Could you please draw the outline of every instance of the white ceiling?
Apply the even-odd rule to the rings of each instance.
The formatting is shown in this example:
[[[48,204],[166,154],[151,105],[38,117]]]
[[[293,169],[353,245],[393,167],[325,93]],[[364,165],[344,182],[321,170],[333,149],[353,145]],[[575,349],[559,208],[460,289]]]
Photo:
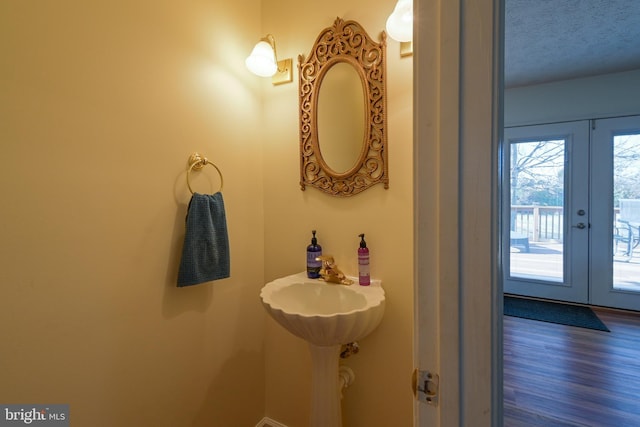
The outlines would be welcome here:
[[[521,86],[636,69],[640,69],[640,0],[505,0],[505,87]]]

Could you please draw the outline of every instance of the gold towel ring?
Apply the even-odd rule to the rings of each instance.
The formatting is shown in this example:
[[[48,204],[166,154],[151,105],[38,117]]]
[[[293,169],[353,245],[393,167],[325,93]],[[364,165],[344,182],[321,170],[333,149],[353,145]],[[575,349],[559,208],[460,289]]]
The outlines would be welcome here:
[[[193,153],[189,158],[189,162],[190,166],[187,172],[187,184],[191,194],[195,194],[191,186],[190,178],[190,174],[192,170],[200,170],[208,164],[213,166],[217,171],[220,177],[220,187],[219,191],[221,192],[223,188],[223,176],[219,168],[213,163],[209,161],[206,157],[202,157],[199,153]]]

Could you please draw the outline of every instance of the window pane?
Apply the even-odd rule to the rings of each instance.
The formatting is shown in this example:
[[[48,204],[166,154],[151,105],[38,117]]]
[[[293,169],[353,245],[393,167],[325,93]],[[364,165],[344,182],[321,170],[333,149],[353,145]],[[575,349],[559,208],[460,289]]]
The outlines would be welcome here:
[[[516,142],[511,144],[510,173],[511,210],[510,221],[510,276],[548,281],[563,282],[564,276],[564,244],[563,239],[565,180],[565,141],[561,140]]]
[[[613,137],[614,161],[614,186],[613,209],[614,214],[613,243],[614,248],[613,255],[613,289],[635,292],[640,292],[640,178],[640,133],[630,135],[617,135]]]

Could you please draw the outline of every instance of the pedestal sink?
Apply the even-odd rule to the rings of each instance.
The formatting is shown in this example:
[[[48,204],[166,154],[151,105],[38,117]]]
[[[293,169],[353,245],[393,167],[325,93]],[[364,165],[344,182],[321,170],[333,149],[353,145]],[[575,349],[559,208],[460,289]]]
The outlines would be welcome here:
[[[344,285],[328,283],[315,279],[308,279],[305,272],[274,280],[262,288],[260,296],[263,304],[269,314],[282,326],[293,334],[307,341],[311,352],[312,362],[312,400],[311,427],[341,427],[340,387],[338,371],[339,355],[341,346],[363,338],[373,331],[379,324],[384,313],[385,295],[379,280],[372,280],[370,286],[359,286],[356,279],[353,285]]]

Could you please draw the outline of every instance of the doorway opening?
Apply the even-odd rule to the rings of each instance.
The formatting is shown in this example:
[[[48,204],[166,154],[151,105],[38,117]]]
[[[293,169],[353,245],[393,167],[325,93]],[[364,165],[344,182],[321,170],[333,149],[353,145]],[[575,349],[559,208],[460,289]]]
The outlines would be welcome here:
[[[640,311],[640,116],[625,117],[506,128],[504,133],[505,173],[503,180],[503,247],[508,248],[503,255],[505,293],[577,303]]]

